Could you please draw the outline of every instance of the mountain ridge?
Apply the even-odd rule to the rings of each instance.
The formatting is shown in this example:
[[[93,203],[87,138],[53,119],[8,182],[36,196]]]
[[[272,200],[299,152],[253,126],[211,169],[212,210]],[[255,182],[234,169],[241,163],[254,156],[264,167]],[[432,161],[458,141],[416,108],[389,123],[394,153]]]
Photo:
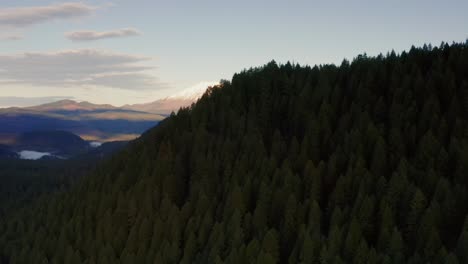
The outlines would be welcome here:
[[[13,144],[19,134],[33,130],[42,130],[46,129],[63,130],[71,132],[89,140],[109,141],[130,140],[135,138],[144,131],[165,118],[171,113],[183,107],[191,106],[205,91],[208,83],[202,83],[196,86],[186,89],[165,98],[145,104],[126,105],[119,107],[108,104],[95,104],[85,101],[77,101],[69,99],[59,100],[54,102],[27,107],[18,107],[0,108],[0,143]]]
[[[129,140],[133,139],[147,129],[153,126],[166,117],[165,116],[156,114],[120,108],[109,105],[99,105],[86,102],[78,102],[71,100],[61,100],[55,102],[29,107],[21,108],[17,107],[0,109],[0,142],[6,144],[10,144],[14,143],[16,137],[22,133],[38,130],[63,130],[71,132],[80,136],[88,140],[111,141],[120,140]]]
[[[231,79],[209,89],[196,103],[175,113],[131,143],[116,156],[103,163],[68,192],[60,192],[0,222],[0,259],[7,263],[128,263],[354,263],[468,263],[468,180],[466,176],[468,163],[468,107],[468,43],[414,48],[406,52],[374,57],[358,56],[351,62],[345,61],[340,65],[302,66],[290,63],[279,65],[273,61],[263,66],[236,73]]]
[[[119,108],[109,104],[95,104],[85,101],[80,101],[80,102],[73,100],[67,99],[63,99],[65,100],[61,100],[49,103],[28,107],[23,108],[33,110],[40,111],[44,111],[67,110],[71,111],[82,110],[89,110],[87,111],[96,110],[100,110],[104,109],[109,110]]]
[[[78,101],[70,99],[65,99],[33,106],[23,107],[14,107],[0,108],[0,113],[9,111],[16,112],[25,112],[29,111],[46,112],[52,112],[50,113],[65,111],[98,111],[96,110],[105,111],[132,111],[144,113],[168,115],[169,114],[176,111],[182,107],[188,106],[198,100],[212,83],[210,82],[204,82],[200,84],[178,92],[172,95],[146,103],[132,104],[128,104],[121,106],[116,106],[109,104],[96,104],[86,101]]]

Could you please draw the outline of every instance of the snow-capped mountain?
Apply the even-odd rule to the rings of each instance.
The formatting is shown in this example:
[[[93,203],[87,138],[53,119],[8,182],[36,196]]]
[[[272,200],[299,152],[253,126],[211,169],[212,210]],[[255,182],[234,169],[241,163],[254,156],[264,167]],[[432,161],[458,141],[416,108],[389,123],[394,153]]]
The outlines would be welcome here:
[[[164,99],[167,99],[189,100],[195,101],[201,97],[204,94],[208,87],[215,85],[217,83],[211,82],[201,82],[201,83],[180,91]]]
[[[195,102],[204,94],[208,87],[218,84],[215,82],[201,82],[201,83],[175,93],[172,95],[149,103],[129,105],[124,106],[121,108],[132,110],[160,114],[169,114],[174,111],[176,111],[182,107],[188,106]]]

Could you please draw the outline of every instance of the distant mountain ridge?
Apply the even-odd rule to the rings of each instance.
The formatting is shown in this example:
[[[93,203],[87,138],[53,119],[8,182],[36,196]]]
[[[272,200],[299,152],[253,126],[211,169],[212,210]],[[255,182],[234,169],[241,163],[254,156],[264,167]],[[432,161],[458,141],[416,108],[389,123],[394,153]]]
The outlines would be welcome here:
[[[4,113],[45,112],[52,114],[84,112],[95,112],[106,113],[113,112],[138,114],[135,112],[140,112],[140,118],[145,114],[150,114],[150,116],[155,114],[164,115],[170,114],[170,112],[175,111],[182,107],[188,106],[197,101],[214,82],[202,82],[196,85],[180,91],[174,94],[151,102],[138,104],[129,104],[119,107],[109,104],[95,104],[85,101],[77,101],[69,99],[65,99],[53,102],[27,107],[18,107],[0,108],[0,114]]]
[[[0,108],[0,115],[29,114],[37,114],[44,115],[66,119],[80,119],[84,118],[91,119],[121,119],[144,120],[159,120],[165,117],[164,116],[146,112],[122,108],[123,107],[118,107],[107,104],[95,104],[84,101],[83,102],[79,102],[67,99],[41,105],[21,108],[21,107]]]
[[[85,101],[79,102],[72,100],[66,99],[62,100],[31,107],[25,107],[25,109],[40,111],[54,111],[58,109],[63,110],[73,111],[82,110],[86,111],[99,110],[107,110],[118,109],[118,107],[113,106],[109,104],[93,104],[89,102]]]
[[[85,101],[79,102],[69,99],[28,107],[20,107],[0,108],[0,143],[10,145],[15,144],[19,135],[30,131],[51,130],[67,131],[75,134],[86,140],[95,140],[101,142],[127,140],[133,139],[168,116],[172,112],[176,112],[182,107],[186,107],[197,101],[204,93],[211,83],[205,82],[183,90],[165,98],[148,103],[140,104],[126,105],[119,107],[108,104],[95,104]]]
[[[143,132],[165,118],[165,116],[156,114],[120,108],[110,105],[99,105],[86,102],[78,102],[70,100],[62,100],[56,102],[35,106],[22,108],[14,107],[0,109],[0,143],[7,144],[14,144],[18,135],[29,131],[48,130],[58,130],[67,131],[78,135],[87,140],[109,141],[122,140],[129,140],[135,138]]]

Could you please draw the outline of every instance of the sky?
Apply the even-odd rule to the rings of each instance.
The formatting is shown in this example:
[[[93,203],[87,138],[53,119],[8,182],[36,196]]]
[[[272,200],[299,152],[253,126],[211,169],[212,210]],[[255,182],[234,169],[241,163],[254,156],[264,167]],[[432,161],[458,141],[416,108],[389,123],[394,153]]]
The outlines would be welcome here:
[[[221,79],[231,79],[233,74],[247,68],[260,66],[272,60],[282,63],[289,61],[305,65],[311,65],[332,63],[339,64],[344,58],[351,60],[360,54],[376,55],[394,50],[398,52],[427,43],[438,45],[442,42],[464,42],[468,37],[468,1],[435,1],[431,0],[391,1],[387,0],[325,1],[301,0],[281,1],[239,0],[233,1],[215,0],[181,1],[135,0],[85,1],[1,0],[0,5],[0,107],[33,105],[63,99],[69,99],[118,105],[149,102],[172,95],[188,88],[218,83]]]

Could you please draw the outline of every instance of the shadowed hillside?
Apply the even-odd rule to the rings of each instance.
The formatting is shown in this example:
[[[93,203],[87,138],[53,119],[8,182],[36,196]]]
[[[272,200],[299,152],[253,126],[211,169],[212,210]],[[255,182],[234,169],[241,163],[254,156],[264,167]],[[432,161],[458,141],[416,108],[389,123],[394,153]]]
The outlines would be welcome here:
[[[409,52],[373,57],[359,56],[351,62],[344,61],[340,66],[328,65],[309,67],[271,62],[260,68],[253,68],[234,75],[232,79],[208,90],[194,106],[180,110],[143,135],[118,155],[102,165],[70,191],[58,194],[6,219],[0,219],[0,256],[4,263],[468,263],[468,177],[468,44],[443,44],[439,47],[412,48]]]

